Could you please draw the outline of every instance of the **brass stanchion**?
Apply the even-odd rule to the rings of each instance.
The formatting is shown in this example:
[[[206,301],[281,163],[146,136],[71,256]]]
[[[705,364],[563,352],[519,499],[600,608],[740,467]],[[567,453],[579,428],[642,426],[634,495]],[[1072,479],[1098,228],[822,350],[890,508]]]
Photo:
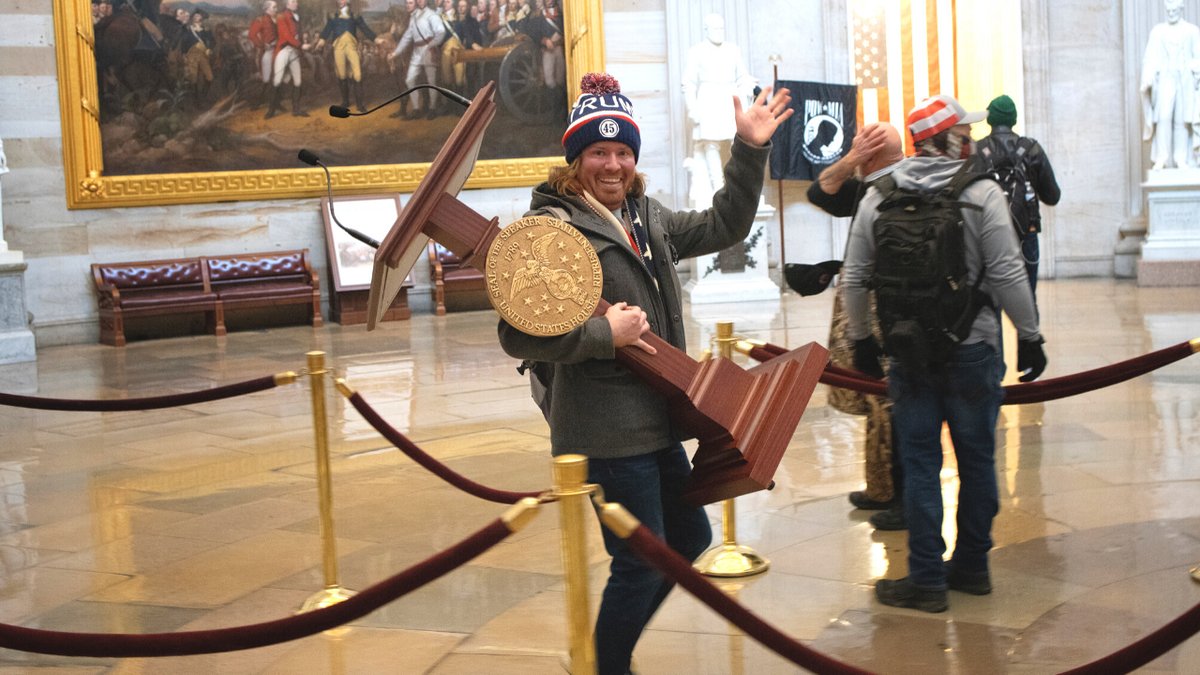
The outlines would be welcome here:
[[[594,675],[596,671],[596,657],[590,622],[585,524],[585,508],[593,487],[587,484],[587,458],[582,455],[571,454],[554,457],[553,465],[554,493],[561,506],[562,558],[566,587],[566,598],[570,643],[571,675]]]
[[[332,493],[324,377],[328,372],[325,366],[325,353],[321,351],[306,352],[308,374],[310,379],[316,454],[320,526],[323,550],[324,589],[310,596],[299,608],[299,613],[330,606],[354,596],[354,591],[342,588],[338,583],[337,556],[332,514]]]
[[[693,567],[704,575],[718,577],[745,577],[765,572],[769,567],[769,562],[750,547],[739,545],[736,540],[736,513],[734,499],[728,499],[723,502],[722,544],[711,548],[698,558]],[[734,344],[739,340],[733,335],[733,322],[729,321],[717,322],[716,340],[718,357],[728,359],[732,358]]]
[[[1190,574],[1193,580],[1193,581],[1200,582],[1200,565],[1195,565],[1190,570]]]

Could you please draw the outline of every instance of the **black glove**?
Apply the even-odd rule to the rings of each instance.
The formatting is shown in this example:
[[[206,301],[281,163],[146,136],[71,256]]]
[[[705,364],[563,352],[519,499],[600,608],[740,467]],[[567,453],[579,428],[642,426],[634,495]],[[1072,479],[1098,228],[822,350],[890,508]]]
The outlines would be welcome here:
[[[864,374],[879,379],[883,379],[884,375],[880,360],[884,356],[884,352],[872,336],[855,341],[853,355],[853,368]]]
[[[1038,338],[1018,341],[1018,348],[1017,369],[1023,373],[1018,379],[1021,383],[1035,381],[1044,371],[1047,365],[1047,360],[1042,346],[1044,339]]]

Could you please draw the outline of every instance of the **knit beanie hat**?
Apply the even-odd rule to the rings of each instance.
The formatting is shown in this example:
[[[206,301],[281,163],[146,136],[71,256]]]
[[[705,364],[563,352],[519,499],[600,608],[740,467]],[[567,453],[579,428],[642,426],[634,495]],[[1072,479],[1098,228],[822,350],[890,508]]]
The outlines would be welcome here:
[[[1010,127],[1014,126],[1017,120],[1017,112],[1014,101],[1007,95],[1000,95],[991,101],[987,107],[988,114],[987,118],[987,122],[991,127],[1002,126]]]
[[[640,150],[640,132],[634,119],[630,100],[620,93],[620,86],[616,79],[605,73],[589,73],[581,79],[581,94],[572,107],[567,128],[562,138],[567,164],[573,162],[587,146],[600,141],[613,141],[623,143],[632,149],[636,163]]]

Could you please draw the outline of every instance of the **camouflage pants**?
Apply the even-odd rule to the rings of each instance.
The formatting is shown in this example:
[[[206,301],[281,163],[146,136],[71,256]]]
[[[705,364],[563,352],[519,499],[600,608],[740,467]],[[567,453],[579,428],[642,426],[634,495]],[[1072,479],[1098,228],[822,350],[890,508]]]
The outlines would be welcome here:
[[[866,436],[864,446],[864,470],[866,486],[865,491],[867,498],[878,501],[887,501],[893,498],[893,487],[891,474],[892,458],[891,403],[887,397],[869,395],[843,388],[831,387],[828,397],[831,406],[843,413],[866,416]],[[829,340],[830,360],[836,366],[853,369],[853,341],[846,336],[847,316],[843,307],[843,287],[838,286],[836,290]],[[873,334],[879,340],[879,327],[875,319],[874,300],[872,295],[870,310]]]

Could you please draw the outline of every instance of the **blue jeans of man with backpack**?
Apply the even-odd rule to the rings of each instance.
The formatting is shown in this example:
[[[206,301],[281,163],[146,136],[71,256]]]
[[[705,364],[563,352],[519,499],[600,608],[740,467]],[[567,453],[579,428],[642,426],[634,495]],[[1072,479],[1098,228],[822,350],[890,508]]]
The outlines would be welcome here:
[[[889,372],[889,394],[893,401],[893,421],[905,475],[905,513],[909,530],[909,579],[917,589],[943,591],[947,588],[947,570],[942,557],[947,547],[942,537],[943,505],[940,475],[943,459],[941,436],[943,420],[948,424],[957,460],[960,483],[957,512],[957,538],[950,566],[959,573],[974,575],[988,572],[988,551],[992,548],[991,525],[999,507],[996,471],[994,464],[996,423],[1003,394],[1000,383],[1003,373],[1003,362],[990,345],[980,342],[958,347],[952,359],[940,374],[917,374],[896,363]]]
[[[653,453],[614,459],[589,458],[587,479],[603,488],[605,501],[621,504],[673,549],[690,560],[698,558],[711,544],[711,526],[703,508],[687,505],[682,496],[684,485],[691,472],[691,465],[682,446],[677,445]],[[606,550],[612,557],[610,571],[595,629],[597,668],[599,675],[627,674],[634,648],[643,630],[674,585],[633,551],[623,539],[602,526],[602,534]]]
[[[1036,292],[1038,270],[1040,259],[1040,247],[1039,240],[1040,232],[1025,232],[1021,238],[1021,251],[1030,286],[1031,292]]]

